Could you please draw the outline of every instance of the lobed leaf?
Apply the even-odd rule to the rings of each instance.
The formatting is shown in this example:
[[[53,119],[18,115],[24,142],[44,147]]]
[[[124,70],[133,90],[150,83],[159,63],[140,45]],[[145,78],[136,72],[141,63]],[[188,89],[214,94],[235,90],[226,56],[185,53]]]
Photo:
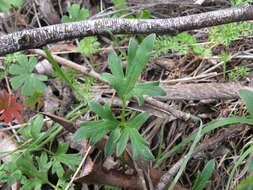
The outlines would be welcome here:
[[[127,81],[125,79],[119,78],[114,76],[114,75],[107,73],[103,73],[102,76],[103,79],[109,82],[112,86],[117,92],[119,96],[119,97],[123,98],[124,94],[125,96],[126,88],[125,88]]]
[[[33,96],[34,93],[39,92],[43,92],[46,87],[46,85],[42,82],[47,80],[47,76],[41,75],[31,73],[33,70],[37,62],[37,59],[33,57],[29,59],[28,60],[27,56],[22,55],[17,58],[18,62],[18,64],[14,64],[10,65],[9,74],[18,75],[10,79],[11,84],[14,89],[20,88],[21,86],[21,93],[26,96]]]
[[[2,120],[7,123],[9,123],[16,119],[19,121],[17,122],[23,123],[24,121],[23,117],[20,113],[20,111],[24,110],[24,106],[16,102],[16,98],[14,95],[10,94],[8,94],[5,90],[1,90],[3,91],[0,91],[0,112],[2,112],[1,117],[0,115],[0,120]]]
[[[107,156],[111,156],[114,150],[121,135],[121,129],[119,128],[115,128],[117,129],[113,130],[107,142],[106,141],[105,150],[105,155]]]
[[[124,77],[124,75],[121,62],[120,58],[118,57],[115,51],[112,51],[109,55],[108,61],[109,63],[109,67],[112,73],[115,77],[123,79]]]
[[[153,82],[149,83],[140,83],[136,84],[136,85],[131,92],[133,95],[134,96],[141,96],[145,95],[154,96],[165,96],[166,94],[166,92],[160,87],[159,86],[159,82]]]
[[[119,157],[124,151],[127,145],[129,139],[129,135],[128,130],[124,129],[123,130],[117,144],[116,151],[116,155]]]
[[[135,58],[137,49],[138,47],[138,42],[134,39],[130,39],[129,43],[128,54],[128,63],[126,67],[126,75],[129,75],[129,69],[132,67],[134,58]]]
[[[146,112],[142,112],[144,113],[141,113],[136,116],[130,121],[127,123],[127,127],[131,128],[135,128],[137,129],[143,125],[149,117],[149,114]]]
[[[154,157],[151,152],[148,146],[148,142],[142,137],[136,129],[132,128],[130,129],[128,128],[129,135],[131,140],[132,148],[132,152],[134,160],[135,159],[140,156],[147,160],[153,160],[154,158]]]
[[[141,46],[137,49],[135,57],[134,56],[133,60],[130,65],[127,65],[127,69],[128,71],[126,75],[126,81],[127,81],[125,89],[126,92],[131,91],[134,87],[137,80],[145,66],[148,62],[150,55],[152,51],[155,39],[155,34],[151,34],[144,39],[140,45]]]
[[[100,104],[94,101],[88,103],[89,108],[99,116],[104,119],[113,120],[111,121],[116,121],[116,120],[113,115],[111,111],[108,107],[109,106],[104,105],[106,106],[103,106]]]
[[[102,136],[104,136],[118,126],[118,122],[109,120],[98,120],[96,121],[92,121],[84,122],[79,125],[82,126],[78,129],[74,135],[74,139],[78,141],[81,141],[86,138],[92,138],[92,144],[97,142],[98,141],[104,137]]]

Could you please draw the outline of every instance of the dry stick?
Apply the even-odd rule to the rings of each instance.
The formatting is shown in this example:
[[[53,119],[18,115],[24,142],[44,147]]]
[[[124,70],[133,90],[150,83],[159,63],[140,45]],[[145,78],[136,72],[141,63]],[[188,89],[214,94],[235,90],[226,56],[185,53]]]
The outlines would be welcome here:
[[[54,59],[62,65],[70,67],[82,73],[106,84],[110,85],[108,82],[101,78],[101,77],[97,72],[93,70],[77,64],[71,61],[60,57],[55,55],[52,55]],[[190,114],[177,110],[173,108],[167,104],[161,102],[154,99],[150,97],[144,96],[144,100],[148,103],[165,111],[170,113],[177,118],[180,118],[184,120],[188,120],[190,118]],[[32,49],[34,50],[29,50],[33,53],[40,55],[44,57],[47,57],[43,50],[36,49]]]
[[[76,171],[72,177],[71,180],[66,187],[65,190],[68,190],[71,186],[80,170],[81,170],[81,168],[83,165],[91,149],[91,146],[90,146],[84,156]]]
[[[249,20],[253,20],[253,6],[249,3],[242,6],[235,7],[204,13],[180,17],[165,19],[132,19],[108,18],[69,23],[60,24],[34,29],[21,31],[2,36],[0,38],[0,55],[5,55],[5,54],[27,49],[40,47],[50,43],[64,40],[96,35],[102,35],[110,33],[117,34],[148,34],[153,33],[174,35],[180,32],[212,26],[224,24],[232,22],[236,22]]]
[[[162,84],[161,87],[167,92],[167,96],[162,97],[157,98],[160,100],[193,100],[214,99],[228,99],[239,98],[239,91],[240,89],[244,89],[253,90],[253,88],[249,87],[246,86],[238,82],[230,82],[228,83],[208,83],[192,84],[188,84],[168,85]]]

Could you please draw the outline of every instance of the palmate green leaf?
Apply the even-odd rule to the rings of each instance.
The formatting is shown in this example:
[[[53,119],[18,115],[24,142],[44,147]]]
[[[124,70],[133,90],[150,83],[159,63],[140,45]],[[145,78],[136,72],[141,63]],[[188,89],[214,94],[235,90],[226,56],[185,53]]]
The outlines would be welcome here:
[[[41,75],[31,73],[35,66],[37,62],[37,59],[33,57],[28,60],[29,59],[25,56],[23,55],[18,57],[18,63],[20,64],[14,64],[10,66],[9,73],[17,76],[14,77],[10,79],[11,84],[14,89],[20,88],[21,86],[21,91],[22,95],[28,96],[32,96],[35,92],[43,92],[46,87],[46,85],[42,82],[47,80],[47,76]]]
[[[150,55],[152,51],[155,39],[155,34],[151,34],[144,39],[137,50],[135,56],[133,60],[129,65],[127,64],[126,68],[128,72],[127,72],[126,76],[126,80],[127,82],[125,87],[125,91],[127,92],[131,91],[134,87],[137,80],[144,68],[148,62]]]
[[[154,158],[154,157],[151,152],[148,146],[148,142],[143,138],[135,128],[127,128],[131,141],[132,146],[132,150],[133,158],[136,159],[140,156],[141,157],[147,160],[153,160]]]
[[[121,135],[121,130],[119,127],[117,128],[112,131],[110,136],[107,142],[106,141],[105,150],[105,155],[107,156],[111,156],[114,150]]]
[[[241,98],[242,98],[246,105],[248,111],[250,115],[252,120],[253,120],[253,92],[249,90],[243,89],[242,88],[239,92],[240,99]]]
[[[74,139],[78,141],[82,141],[85,138],[94,138],[90,140],[92,140],[92,144],[94,144],[103,138],[104,134],[105,135],[116,128],[119,124],[119,122],[118,121],[104,120],[98,120],[96,121],[90,121],[81,123],[79,128],[74,135]]]
[[[192,190],[200,190],[204,189],[207,184],[210,183],[210,180],[209,180],[212,175],[214,169],[215,163],[215,161],[214,160],[210,160],[210,162],[209,160],[205,167],[201,172],[202,173],[199,173],[195,182],[192,188]]]
[[[149,118],[149,114],[146,112],[142,112],[144,113],[141,113],[136,116],[127,123],[127,127],[131,128],[135,128],[137,129],[143,125],[147,120]]]
[[[32,181],[37,182],[32,185],[35,186],[39,186],[43,184],[47,184],[48,182],[48,171],[51,166],[52,163],[47,161],[49,160],[48,159],[46,153],[42,153],[40,157],[36,157],[37,164],[32,158],[34,157],[31,154],[27,153],[25,153],[16,160],[16,164],[18,169],[22,171],[22,173],[32,178],[31,182]],[[35,165],[38,165],[38,170],[37,168]]]
[[[88,103],[89,108],[99,116],[104,119],[113,120],[111,121],[116,121],[116,120],[111,111],[109,106],[107,105],[102,106],[101,104],[94,101]]]
[[[63,143],[65,144],[59,144],[59,145],[56,152],[55,153],[52,158],[52,174],[57,173],[57,176],[61,178],[64,174],[64,170],[62,166],[62,164],[66,165],[68,167],[73,171],[75,170],[78,165],[79,165],[81,161],[81,157],[77,154],[67,154],[68,148],[69,148],[69,144],[67,143]]]

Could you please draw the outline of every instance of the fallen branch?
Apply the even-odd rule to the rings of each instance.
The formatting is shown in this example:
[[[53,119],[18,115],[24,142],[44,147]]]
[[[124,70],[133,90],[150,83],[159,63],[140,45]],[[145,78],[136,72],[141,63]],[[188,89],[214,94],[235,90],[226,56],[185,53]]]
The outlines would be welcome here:
[[[166,90],[167,94],[166,96],[157,98],[160,100],[194,100],[213,99],[228,99],[239,98],[239,91],[240,89],[244,89],[253,90],[253,88],[249,87],[246,86],[238,82],[231,82],[229,83],[209,83],[189,84],[167,85],[162,84],[161,87]]]
[[[2,36],[0,38],[0,55],[5,55],[5,54],[27,49],[40,47],[47,44],[54,42],[88,36],[110,34],[108,33],[117,34],[148,34],[153,33],[174,35],[180,32],[212,26],[234,22],[253,20],[253,6],[249,3],[241,6],[225,9],[203,13],[180,17],[165,19],[122,19],[118,18],[112,19],[107,18],[103,19],[88,20],[77,22],[60,24],[34,29],[21,31]]]

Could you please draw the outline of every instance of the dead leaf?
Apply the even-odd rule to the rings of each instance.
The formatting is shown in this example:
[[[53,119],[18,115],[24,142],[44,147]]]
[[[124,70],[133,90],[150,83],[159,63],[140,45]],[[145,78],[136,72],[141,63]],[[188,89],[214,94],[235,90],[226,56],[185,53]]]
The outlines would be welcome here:
[[[19,112],[19,111],[24,110],[24,106],[16,102],[16,98],[15,95],[9,94],[6,90],[2,90],[1,92],[0,90],[0,110],[2,113],[1,117],[0,115],[0,120],[4,121],[4,122],[8,123],[12,122],[15,118],[17,119],[19,123],[23,123],[24,121],[23,117]]]

